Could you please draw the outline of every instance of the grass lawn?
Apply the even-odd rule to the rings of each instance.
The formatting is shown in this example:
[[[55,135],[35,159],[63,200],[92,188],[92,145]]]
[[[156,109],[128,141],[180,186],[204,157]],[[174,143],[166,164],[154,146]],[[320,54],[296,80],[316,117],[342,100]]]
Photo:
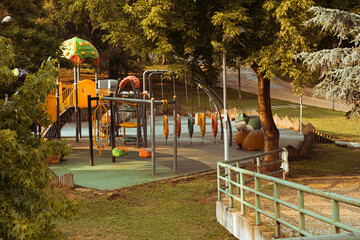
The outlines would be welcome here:
[[[92,190],[83,191],[77,190],[72,191],[59,189],[63,196],[79,199],[81,203],[79,212],[74,217],[72,221],[59,221],[57,225],[64,235],[73,239],[179,239],[236,239],[216,221],[215,204],[217,199],[216,182],[216,173],[204,175],[197,175],[192,178],[188,178],[177,180],[167,180],[160,182],[152,183],[130,188],[126,188],[108,192]],[[299,161],[290,162],[291,174],[288,175],[288,179],[305,175],[310,176],[341,175],[360,174],[360,150],[340,147],[333,144],[315,144],[310,147],[307,157]]]
[[[59,221],[57,225],[64,235],[73,239],[167,239],[171,240],[176,239],[236,239],[216,221],[215,204],[217,199],[216,182],[216,173],[205,174],[196,175],[192,178],[188,178],[177,180],[169,180],[106,192],[91,190],[86,191],[57,189],[62,195],[72,199],[79,199],[81,203],[79,212],[75,215],[72,221]],[[333,144],[315,144],[310,147],[307,157],[299,161],[290,162],[291,173],[287,179],[306,175],[311,176],[360,174],[360,150],[340,147]]]
[[[334,144],[325,144],[315,143],[311,145],[311,146],[305,158],[301,160],[290,162],[290,170],[291,168],[290,176],[306,175],[309,176],[322,176],[330,174],[347,175],[360,174],[360,149],[354,149],[345,147],[341,147]]]
[[[67,236],[73,239],[152,239],[156,240],[165,239],[200,239],[235,239],[230,233],[217,222],[215,211],[215,203],[217,199],[216,182],[216,174],[198,176],[193,179],[182,180],[178,181],[168,181],[153,183],[127,189],[122,189],[110,192],[90,191],[83,192],[77,191],[69,191],[61,190],[67,197],[80,199],[81,205],[79,213],[75,215],[73,221],[67,222],[58,222],[59,229]]]

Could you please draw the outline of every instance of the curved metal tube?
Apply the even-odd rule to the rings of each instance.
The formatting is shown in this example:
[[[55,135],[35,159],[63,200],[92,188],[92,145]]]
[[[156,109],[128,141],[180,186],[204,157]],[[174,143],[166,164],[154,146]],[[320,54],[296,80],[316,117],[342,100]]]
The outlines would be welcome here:
[[[201,85],[200,81],[198,79],[194,79],[194,80],[198,85],[201,89],[202,87],[205,88],[208,92],[209,90],[209,93],[215,97],[215,98],[219,103],[222,108],[223,108],[223,104],[219,97],[218,96],[214,91],[214,90],[206,88],[205,86]],[[230,140],[229,145],[232,146],[232,134],[231,121],[228,121],[229,133],[229,138]],[[221,139],[223,139],[223,122],[221,117],[220,117],[220,118],[221,124]],[[213,101],[215,106],[216,106],[219,116],[222,116],[218,106],[216,105],[214,100],[213,97],[211,97],[212,101]],[[229,120],[229,116],[227,116],[228,118]]]
[[[146,74],[149,73],[157,72],[161,73],[160,72],[164,73],[168,71],[166,70],[147,70],[143,72],[143,91],[146,91]]]
[[[199,80],[194,78],[195,83],[207,94],[214,104],[217,111],[220,117],[221,116],[220,108],[223,108],[223,104],[221,100],[215,92],[214,90],[206,88],[207,87],[203,86]],[[143,89],[145,92],[146,88],[146,74],[150,72],[149,79],[149,93],[150,99],[152,96],[152,85],[151,76],[154,75],[161,75],[169,71],[167,70],[145,70],[143,74]],[[228,121],[229,133],[229,141],[230,139],[229,145],[232,146],[232,132],[231,121]],[[220,118],[221,128],[221,139],[223,139],[224,132],[223,121],[221,117]],[[228,115],[228,119],[230,119]],[[220,107],[219,106],[218,104],[220,104]]]

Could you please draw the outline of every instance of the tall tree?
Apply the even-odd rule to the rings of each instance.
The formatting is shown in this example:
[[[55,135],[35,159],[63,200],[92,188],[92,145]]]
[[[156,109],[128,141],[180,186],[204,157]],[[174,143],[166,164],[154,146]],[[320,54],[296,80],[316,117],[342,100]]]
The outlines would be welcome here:
[[[48,14],[44,6],[45,1],[27,0],[5,0],[0,3],[0,21],[6,16],[11,16],[11,21],[0,23],[0,34],[4,37],[11,38],[13,43],[16,54],[15,57],[15,67],[19,67],[24,68],[30,71],[36,71],[40,66],[43,60],[50,56],[54,57],[57,56],[57,50],[62,40],[57,39],[57,29],[55,24],[46,21],[47,15]]]
[[[214,29],[211,17],[214,11],[220,7],[219,1],[196,1],[190,0],[182,1],[178,0],[174,1],[167,0],[155,1],[144,1],[146,0],[109,2],[105,0],[91,1],[94,9],[102,5],[107,4],[109,8],[102,11],[93,11],[95,16],[102,24],[100,25],[110,33],[105,37],[115,44],[122,44],[134,54],[151,54],[154,59],[162,62],[164,58],[173,65],[172,69],[182,72],[202,80],[215,78],[218,70],[218,65],[214,65],[214,50],[212,43]]]
[[[294,60],[293,55],[309,49],[309,43],[305,37],[309,33],[305,31],[302,24],[309,14],[306,10],[314,3],[309,0],[264,0],[222,1],[166,0],[154,1],[138,0],[113,2],[105,0],[92,0],[93,7],[108,6],[107,10],[102,10],[97,17],[102,21],[102,27],[110,32],[107,38],[112,40],[123,39],[126,47],[136,52],[145,51],[151,52],[159,59],[166,58],[176,62],[176,66],[189,74],[204,80],[214,79],[218,75],[220,68],[218,52],[225,51],[234,57],[241,56],[245,61],[258,75],[259,92],[258,97],[259,112],[265,135],[265,152],[279,148],[279,133],[273,121],[270,102],[270,83],[276,69],[279,69],[292,78],[294,90],[299,91],[310,76],[301,65]],[[240,24],[247,29],[245,34],[241,34],[236,24]]]
[[[55,219],[70,217],[76,208],[74,204],[70,201],[56,197],[47,191],[50,182],[52,178],[48,169],[44,162],[45,157],[50,157],[47,149],[48,143],[30,130],[31,125],[36,121],[44,125],[49,124],[49,117],[44,111],[44,102],[46,97],[55,86],[55,78],[57,74],[56,61],[46,61],[36,73],[28,75],[23,84],[10,98],[7,102],[0,98],[0,216],[0,239],[61,239],[61,234],[55,229]],[[12,84],[16,79],[8,66],[13,65],[14,53],[10,40],[0,37],[0,84],[2,88]]]
[[[245,47],[242,55],[245,59],[245,63],[251,67],[257,75],[258,79],[258,108],[265,139],[264,151],[269,151],[274,150],[279,148],[279,132],[273,120],[272,115],[270,97],[270,87],[271,79],[275,76],[275,72],[279,70],[293,79],[292,83],[294,90],[299,92],[305,83],[310,79],[310,75],[300,64],[295,61],[293,56],[298,53],[308,50],[310,46],[310,42],[306,38],[310,33],[306,31],[302,24],[304,20],[309,18],[309,14],[306,10],[313,5],[313,1],[305,0],[256,0],[245,6],[248,10],[247,14],[252,18],[250,22],[243,25],[247,30],[243,36],[241,41]],[[271,156],[265,159],[267,161],[273,161],[276,156]]]
[[[317,7],[312,7],[311,10],[315,15],[306,24],[320,26],[323,31],[329,31],[336,36],[339,40],[337,47],[330,49],[323,49],[312,53],[304,52],[298,55],[308,67],[312,71],[316,71],[321,68],[320,82],[315,88],[315,92],[324,96],[329,99],[336,98],[348,105],[352,105],[352,109],[346,114],[349,117],[355,116],[360,117],[360,67],[358,63],[360,59],[359,49],[360,39],[360,15],[340,10]]]
[[[62,31],[60,37],[63,39],[69,38],[76,36],[86,39],[92,43],[98,50],[100,54],[100,70],[108,72],[110,78],[116,79],[121,75],[127,75],[128,72],[136,70],[142,66],[136,62],[137,56],[130,55],[130,51],[124,49],[122,42],[122,38],[117,39],[116,44],[105,37],[109,34],[104,26],[112,23],[103,21],[102,17],[106,19],[110,16],[116,16],[121,15],[121,12],[113,12],[111,5],[118,5],[122,3],[122,1],[102,2],[101,5],[98,1],[76,0],[56,0],[56,5],[54,2],[53,6],[56,10],[55,19],[61,27]]]

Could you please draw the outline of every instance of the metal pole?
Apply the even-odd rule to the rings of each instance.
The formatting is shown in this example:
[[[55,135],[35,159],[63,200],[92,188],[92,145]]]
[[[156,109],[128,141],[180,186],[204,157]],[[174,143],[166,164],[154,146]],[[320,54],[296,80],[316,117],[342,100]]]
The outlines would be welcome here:
[[[224,49],[223,52],[223,94],[224,112],[223,114],[224,118],[224,161],[229,160],[229,145],[228,140],[229,142],[228,135],[228,126],[227,104],[227,90],[226,85],[227,87],[226,80],[226,54]]]
[[[185,86],[186,100],[186,104],[189,105],[188,101],[188,97],[187,84],[187,78],[185,78]]]
[[[155,156],[155,125],[154,102],[154,98],[151,98],[151,104],[150,108],[151,114],[150,119],[151,117],[151,130],[152,144],[151,142],[152,150],[152,175],[156,175]]]
[[[56,93],[56,102],[57,110],[56,108],[57,114],[56,112],[57,116],[56,122],[57,120],[57,126],[56,133],[57,139],[61,139],[61,128],[60,123],[61,125],[60,116],[60,90],[59,79],[59,75],[56,79],[56,86],[57,84]],[[59,63],[57,68],[58,70],[60,69],[60,65]],[[62,92],[62,89],[61,90]]]
[[[80,82],[81,81],[80,74],[81,69],[80,65],[78,65],[77,72],[77,81]]]
[[[173,83],[173,90],[175,96],[176,94],[176,87],[175,82],[175,78],[173,75],[172,79]]]
[[[78,107],[78,90],[77,83],[78,85],[77,78],[77,66],[75,66],[74,69],[74,80],[75,96],[75,117],[76,133],[76,142],[79,142],[79,125],[78,120],[79,122]]]
[[[177,119],[176,104],[176,96],[173,96],[173,99],[175,102],[173,105],[173,109],[174,125],[174,132],[173,136],[174,140],[174,147],[173,145],[174,154],[173,171],[176,172],[177,170]]]
[[[78,101],[77,99],[78,117],[78,129],[79,139],[83,138],[82,137],[81,128],[82,130],[81,125],[81,110],[78,106]],[[79,64],[77,70],[77,82],[78,84],[81,80],[81,67]],[[78,88],[77,91],[76,97],[78,100]]]
[[[110,128],[111,134],[110,132],[111,140],[111,146],[113,150],[115,147],[115,126],[114,128],[115,120],[115,116],[114,105],[113,101],[110,101],[110,109],[111,117],[110,115],[111,119]],[[112,154],[112,162],[115,162],[115,158]],[[112,98],[113,94],[113,93],[111,93],[110,95]]]
[[[95,91],[96,89],[95,93],[95,97],[97,97],[99,95],[98,92],[98,87],[99,89],[98,82],[98,65],[96,65],[95,68]],[[96,121],[95,123],[98,128],[100,128],[99,124],[98,113],[96,116]],[[99,100],[96,100],[96,106],[100,105],[99,104]]]
[[[88,118],[89,132],[89,136],[90,152],[90,166],[94,166],[93,148],[93,141],[92,130],[91,111],[91,96],[92,95],[88,94]]]
[[[300,94],[300,126],[299,131],[301,135],[302,133],[302,106],[303,108],[302,103],[303,105],[302,100],[302,94]]]
[[[81,112],[81,108],[78,109],[79,121],[79,137],[81,140],[82,136],[82,117],[80,116],[82,116]]]
[[[61,129],[60,112],[60,102],[59,91],[60,91],[59,87],[60,87],[58,83],[57,82],[56,95],[56,113],[57,117],[56,122],[57,125],[56,132],[57,139],[61,139]]]
[[[149,97],[152,98],[153,98],[152,82],[151,77],[154,75],[160,75],[162,76],[164,72],[165,71],[155,71],[157,72],[153,72],[149,74]]]
[[[161,90],[162,98],[160,99],[164,100],[164,91],[163,86],[164,88],[163,83],[163,77],[161,74]]]
[[[97,94],[98,84],[98,67],[96,64],[95,69],[95,84],[96,92]]]
[[[332,96],[332,100],[331,107],[332,105],[332,110],[334,110],[334,96]]]

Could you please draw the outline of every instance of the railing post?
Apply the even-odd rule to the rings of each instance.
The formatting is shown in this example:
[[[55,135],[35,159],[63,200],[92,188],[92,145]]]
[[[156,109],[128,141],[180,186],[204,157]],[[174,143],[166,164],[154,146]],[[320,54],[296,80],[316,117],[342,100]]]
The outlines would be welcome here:
[[[280,218],[280,203],[279,203],[276,201],[280,199],[280,187],[278,183],[274,183],[274,206],[275,224],[276,224],[275,229],[275,237],[277,238],[281,237],[280,224],[277,219]]]
[[[221,168],[218,164],[217,166],[217,180],[218,196],[218,201],[221,201],[222,200],[221,193],[220,188],[221,190],[221,182],[220,178],[221,172]]]
[[[300,212],[303,209],[305,209],[304,198],[304,192],[298,190],[298,204],[299,218],[298,216],[299,224],[299,236],[304,236],[301,233],[301,231],[305,231],[305,214]]]
[[[241,214],[244,215],[245,215],[245,203],[244,205],[245,199],[245,192],[243,187],[245,184],[245,180],[244,175],[241,171],[240,174],[240,180],[241,190],[240,188],[241,194],[240,192],[241,196]]]
[[[261,166],[260,157],[256,157],[257,171],[257,173],[261,173]]]
[[[256,225],[260,225],[261,223],[261,219],[260,212],[258,211],[260,208],[260,195],[258,195],[258,191],[260,191],[260,187],[261,185],[260,183],[261,179],[260,179],[256,176],[254,177],[255,185],[255,215]]]
[[[336,222],[340,222],[340,217],[339,202],[333,199],[332,200],[332,223],[333,221],[332,227],[333,231],[332,229],[333,234],[337,234],[340,233],[340,228],[336,227],[335,224]]]
[[[226,168],[228,169],[228,184],[229,190],[228,188],[229,192],[228,190],[229,206],[231,208],[233,208],[233,198],[232,196],[233,192],[231,180],[232,175],[230,167]]]
[[[240,166],[239,162],[236,162],[236,166],[238,169],[238,173],[237,171],[236,175],[237,181],[236,179],[237,184],[240,184],[240,175],[239,170]],[[237,194],[240,194],[240,187],[238,186],[236,187],[237,191]]]

